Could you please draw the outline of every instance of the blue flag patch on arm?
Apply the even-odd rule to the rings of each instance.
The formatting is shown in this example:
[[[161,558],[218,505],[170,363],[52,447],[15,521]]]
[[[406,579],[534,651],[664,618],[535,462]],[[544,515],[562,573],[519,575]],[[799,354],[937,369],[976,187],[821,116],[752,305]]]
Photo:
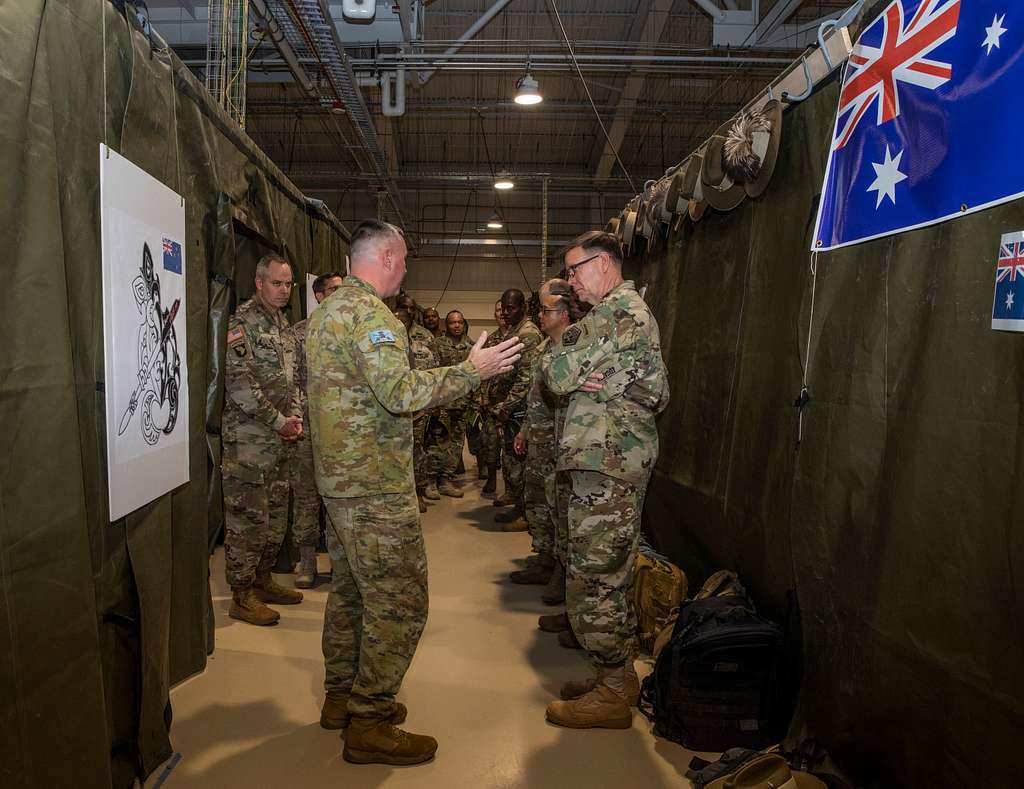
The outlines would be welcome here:
[[[375,345],[386,344],[394,344],[396,341],[394,334],[389,330],[382,329],[369,332],[369,339],[371,343]]]

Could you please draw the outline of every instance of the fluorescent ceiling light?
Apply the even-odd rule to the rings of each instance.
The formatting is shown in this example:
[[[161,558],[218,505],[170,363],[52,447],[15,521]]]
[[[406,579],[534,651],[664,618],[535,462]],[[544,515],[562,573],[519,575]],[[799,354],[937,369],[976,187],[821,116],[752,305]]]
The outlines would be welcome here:
[[[496,212],[487,222],[487,227],[491,229],[500,229],[504,226],[500,216]]]
[[[500,190],[509,190],[514,188],[514,183],[508,176],[502,175],[497,177],[494,184],[494,188]]]

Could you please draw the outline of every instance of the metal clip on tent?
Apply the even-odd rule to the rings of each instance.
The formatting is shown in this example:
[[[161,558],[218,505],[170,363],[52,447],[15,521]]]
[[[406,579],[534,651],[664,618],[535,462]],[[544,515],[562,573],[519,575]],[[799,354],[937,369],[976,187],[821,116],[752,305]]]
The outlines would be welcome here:
[[[807,59],[806,53],[800,57],[806,81],[806,89],[797,95],[791,95],[785,91],[781,94],[780,100],[786,103],[797,103],[802,101],[810,96],[814,86],[814,82]],[[821,50],[825,55],[825,49]]]
[[[826,20],[819,25],[817,36],[818,44],[830,72],[834,66],[828,51],[825,40],[826,35],[837,29],[849,26],[854,20],[864,4],[865,0],[859,0],[852,5],[835,20]]]

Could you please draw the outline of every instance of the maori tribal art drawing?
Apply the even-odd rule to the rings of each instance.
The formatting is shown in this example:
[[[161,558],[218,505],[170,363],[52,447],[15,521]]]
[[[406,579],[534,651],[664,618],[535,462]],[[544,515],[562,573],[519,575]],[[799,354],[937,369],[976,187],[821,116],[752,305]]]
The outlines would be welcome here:
[[[147,445],[155,446],[162,436],[171,434],[177,422],[181,376],[181,366],[174,323],[181,301],[176,298],[169,309],[162,308],[159,276],[155,270],[149,245],[144,243],[140,272],[131,283],[131,289],[141,320],[138,330],[138,364],[137,381],[128,405],[119,423],[118,435],[123,435],[138,411],[141,434]]]

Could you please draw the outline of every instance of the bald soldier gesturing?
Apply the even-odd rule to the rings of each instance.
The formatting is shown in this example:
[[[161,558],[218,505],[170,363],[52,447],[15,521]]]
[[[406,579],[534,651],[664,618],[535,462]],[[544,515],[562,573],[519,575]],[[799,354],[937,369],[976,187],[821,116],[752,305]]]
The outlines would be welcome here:
[[[350,244],[351,276],[310,318],[307,336],[310,416],[317,482],[328,513],[327,540],[333,575],[325,615],[323,640],[326,698],[320,721],[325,728],[349,727],[342,756],[354,763],[416,764],[431,759],[438,745],[434,738],[397,729],[407,712],[395,699],[425,625],[428,605],[426,559],[415,491],[413,467],[413,416],[417,411],[446,404],[473,391],[485,379],[511,370],[523,348],[516,337],[485,349],[485,331],[461,364],[427,370],[410,370],[407,331],[382,300],[397,293],[406,271],[407,248],[400,230],[387,223],[367,219],[355,229]]]

